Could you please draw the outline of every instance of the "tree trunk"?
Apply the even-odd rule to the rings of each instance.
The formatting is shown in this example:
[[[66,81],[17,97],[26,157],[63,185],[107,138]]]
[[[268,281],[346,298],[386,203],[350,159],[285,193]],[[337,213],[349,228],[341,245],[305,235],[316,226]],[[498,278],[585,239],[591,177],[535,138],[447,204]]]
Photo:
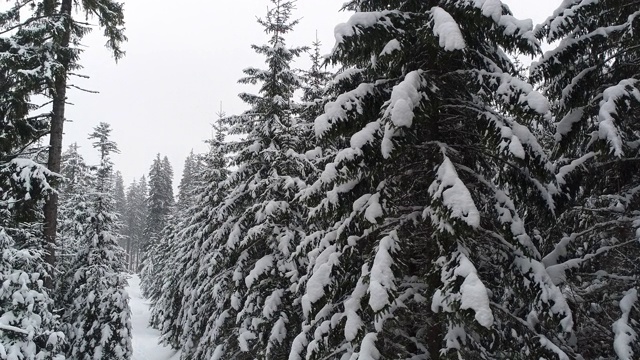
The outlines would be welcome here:
[[[66,91],[67,89],[67,74],[70,63],[70,54],[62,53],[57,57],[63,68],[62,72],[57,75],[54,82],[50,136],[50,141],[48,161],[47,165],[49,170],[55,173],[60,173],[63,135],[63,128],[65,117]],[[51,289],[53,286],[53,271],[56,261],[55,247],[56,241],[58,204],[58,194],[51,194],[47,200],[44,207],[44,238],[46,243],[45,247],[45,260],[52,270],[48,277],[45,278],[45,286]],[[72,0],[62,0],[60,10],[60,14],[67,19],[65,23],[65,30],[60,44],[61,48],[65,50],[69,47],[71,31],[71,24]]]
[[[127,236],[126,250],[127,258],[127,270],[129,270],[130,272],[131,264],[131,236]]]

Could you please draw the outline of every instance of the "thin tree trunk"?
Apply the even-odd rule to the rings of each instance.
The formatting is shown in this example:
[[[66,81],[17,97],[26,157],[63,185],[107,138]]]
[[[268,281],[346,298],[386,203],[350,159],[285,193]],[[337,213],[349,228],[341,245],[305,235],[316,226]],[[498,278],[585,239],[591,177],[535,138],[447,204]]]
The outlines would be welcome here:
[[[131,258],[131,236],[127,236],[126,252],[127,256],[127,270],[131,271],[130,270]]]
[[[58,60],[63,67],[62,73],[57,74],[54,85],[50,137],[50,143],[48,161],[47,165],[49,170],[55,173],[59,173],[61,168],[61,162],[63,131],[65,116],[66,93],[67,87],[67,73],[69,68],[70,62],[69,54],[58,54]],[[44,207],[44,236],[46,243],[45,248],[46,252],[45,259],[53,271],[56,262],[55,245],[56,241],[58,200],[57,194],[51,194],[47,200]],[[64,33],[60,45],[63,50],[69,47],[71,31],[71,24],[72,0],[62,0],[60,9],[60,13],[63,17],[67,17]],[[49,277],[45,278],[45,286],[50,289],[53,288],[53,279],[54,275],[52,271]]]
[[[139,262],[140,254],[140,250],[138,246],[136,253],[136,264],[134,270],[135,274],[136,273],[138,272]]]

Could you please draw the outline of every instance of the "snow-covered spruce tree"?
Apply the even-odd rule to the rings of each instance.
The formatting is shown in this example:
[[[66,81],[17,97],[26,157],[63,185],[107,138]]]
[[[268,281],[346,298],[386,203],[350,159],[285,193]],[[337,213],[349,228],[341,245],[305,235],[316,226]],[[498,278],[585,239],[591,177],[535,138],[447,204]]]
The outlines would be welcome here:
[[[153,260],[153,273],[151,274],[143,270],[146,279],[145,290],[146,298],[152,303],[152,308],[156,308],[154,304],[162,297],[167,290],[164,285],[181,275],[176,273],[176,266],[180,266],[175,261],[175,251],[177,251],[179,246],[177,238],[178,233],[181,222],[180,212],[178,211],[168,216],[166,225],[160,233],[156,242],[149,252],[149,258]],[[154,313],[150,321],[150,325],[156,328],[161,328],[163,311],[159,313]],[[173,316],[177,316],[174,312]]]
[[[21,181],[28,188],[32,181],[28,179],[29,174],[42,174],[43,171],[37,158],[48,150],[38,144],[49,131],[49,113],[41,110],[31,102],[31,97],[42,89],[44,78],[56,69],[55,62],[44,64],[40,61],[46,44],[29,42],[35,26],[25,26],[25,28],[15,32],[9,37],[0,37],[0,163],[3,167],[2,175],[8,177],[1,180],[4,186],[3,195],[8,200],[11,185]],[[41,203],[50,193],[39,193],[47,196],[36,196],[20,199],[16,202],[9,201],[5,203],[10,209],[9,217],[3,219],[5,230],[19,248],[29,247],[40,252],[43,248]],[[10,11],[6,13],[0,12],[0,28],[4,25],[14,24]],[[50,279],[51,272],[47,270],[41,273],[43,279]],[[36,271],[44,271],[39,264],[35,269],[39,267]],[[24,174],[11,172],[15,171],[25,171]],[[56,177],[48,179],[53,182],[57,181]],[[33,179],[36,183],[44,179]]]
[[[146,268],[143,272],[145,279],[145,295],[153,304],[166,294],[168,283],[175,285],[180,274],[175,273],[177,265],[179,268],[182,264],[176,263],[177,255],[183,245],[179,240],[179,233],[184,227],[189,217],[189,210],[197,199],[197,184],[198,158],[192,151],[186,159],[179,187],[178,201],[174,209],[166,217],[166,224],[149,251],[148,258],[153,267]],[[165,311],[160,307],[151,306],[157,310],[152,316],[151,322],[154,327],[161,328]],[[175,318],[178,314],[177,309],[168,310],[168,315]],[[171,296],[178,296],[172,292]],[[177,289],[173,285],[171,289]]]
[[[74,143],[63,153],[61,171],[63,178],[63,183],[59,190],[58,234],[57,239],[57,257],[56,268],[55,287],[56,303],[62,304],[72,282],[73,275],[71,271],[75,266],[76,256],[81,247],[80,240],[85,234],[90,212],[90,191],[95,179],[93,174],[80,153],[78,145]]]
[[[500,1],[349,1],[347,8],[356,12],[348,22],[336,28],[337,43],[330,59],[345,66],[334,86],[344,90],[315,121],[315,134],[332,147],[348,142],[326,166],[319,179],[302,196],[311,206],[310,218],[319,231],[308,234],[304,246],[309,262],[308,274],[303,278],[305,293],[302,299],[304,323],[292,346],[289,359],[415,359],[438,358],[500,359],[569,358],[572,354],[567,342],[572,330],[572,314],[561,291],[552,283],[523,218],[538,205],[552,215],[554,186],[545,187],[551,164],[527,125],[550,114],[546,99],[517,77],[517,69],[506,54],[516,52],[531,54],[539,52],[530,21],[517,21]]]
[[[169,161],[167,156],[164,156],[162,160],[162,178],[163,186],[167,189],[166,192],[167,201],[170,206],[175,205],[175,201],[173,191],[173,176],[174,176],[172,167]]]
[[[247,75],[239,82],[260,85],[259,95],[244,94],[239,95],[252,108],[241,115],[224,119],[230,127],[230,134],[246,134],[244,139],[230,144],[229,152],[234,154],[232,162],[238,168],[225,180],[226,198],[215,210],[214,232],[206,238],[201,249],[197,279],[202,279],[192,295],[207,293],[207,297],[201,296],[188,311],[196,311],[194,316],[200,323],[194,324],[197,347],[183,352],[183,359],[281,359],[287,356],[293,337],[299,330],[301,315],[297,288],[300,266],[292,255],[304,235],[304,209],[296,198],[312,168],[304,153],[307,144],[301,140],[296,118],[293,113],[293,94],[300,86],[300,81],[290,67],[292,60],[303,52],[304,48],[287,48],[284,38],[297,22],[290,19],[295,4],[291,1],[273,0],[265,18],[258,21],[271,37],[268,44],[252,47],[257,53],[265,56],[267,69],[248,68],[243,71]]]
[[[94,184],[89,195],[90,199],[89,213],[84,235],[80,240],[81,247],[76,258],[76,267],[72,270],[73,280],[66,298],[67,306],[64,317],[69,327],[68,336],[70,344],[68,355],[70,359],[85,360],[130,359],[132,353],[129,296],[126,291],[125,258],[123,249],[118,245],[117,215],[114,211],[113,180],[113,166],[110,155],[118,151],[115,143],[109,139],[111,129],[108,123],[100,123],[88,137],[94,140],[93,147],[100,152],[100,163],[96,169]]]
[[[184,161],[183,173],[178,188],[179,189],[177,205],[177,209],[185,209],[190,207],[193,203],[194,199],[193,197],[195,189],[197,186],[197,177],[200,170],[199,167],[199,155],[194,154],[193,149]]]
[[[173,171],[166,155],[162,160],[159,153],[157,156],[152,165],[149,174],[149,179],[147,203],[147,216],[144,233],[144,241],[142,249],[142,268],[140,269],[141,281],[141,289],[143,294],[148,297],[153,282],[157,280],[158,275],[154,267],[155,265],[164,254],[158,252],[159,241],[163,228],[167,225],[175,203],[172,184],[173,178]]]
[[[303,79],[302,88],[303,92],[302,99],[302,106],[301,117],[307,120],[309,125],[312,125],[314,119],[322,113],[323,106],[326,102],[327,85],[333,77],[332,73],[326,69],[326,66],[320,52],[321,43],[317,36],[315,40],[312,44],[311,50],[309,58],[311,62],[311,66],[308,70],[303,72],[302,81]],[[313,131],[308,132],[313,136]]]
[[[0,281],[2,285],[0,289],[0,358],[5,359],[38,360],[59,360],[64,359],[62,348],[64,337],[63,333],[55,330],[59,327],[59,323],[52,313],[51,309],[53,304],[43,285],[42,274],[28,272],[21,269],[32,267],[31,262],[43,261],[40,254],[26,249],[20,250],[15,248],[13,241],[0,225]]]
[[[0,358],[5,359],[36,360],[59,360],[64,359],[62,347],[64,343],[64,335],[59,331],[60,323],[52,313],[53,303],[43,285],[43,279],[47,274],[42,265],[44,261],[42,251],[32,248],[18,249],[9,232],[26,232],[28,223],[13,221],[22,217],[15,212],[26,211],[35,204],[53,190],[48,181],[54,177],[45,167],[26,158],[16,158],[6,161],[12,155],[2,150],[0,152],[0,216],[0,285],[0,350]],[[11,127],[5,127],[4,131],[11,131]],[[35,236],[42,236],[38,232]]]
[[[37,115],[38,119],[46,121],[50,143],[47,166],[53,172],[60,172],[63,130],[68,82],[73,70],[77,70],[80,51],[79,46],[81,39],[91,30],[84,22],[74,20],[74,11],[84,14],[88,18],[95,16],[107,40],[106,46],[111,50],[116,60],[124,55],[120,47],[121,43],[126,39],[123,32],[124,18],[121,4],[110,0],[102,0],[75,2],[71,0],[26,0],[8,4],[0,14],[0,27],[8,36],[0,40],[0,67],[14,70],[19,69],[20,73],[16,79],[21,91],[9,95],[13,100],[33,94],[43,95],[51,99],[51,106],[44,116]],[[52,267],[55,262],[55,241],[57,228],[57,193],[52,193],[46,200],[44,211],[44,237],[47,243],[46,260]],[[48,287],[52,285],[46,277]]]
[[[210,151],[199,158],[191,205],[187,208],[179,207],[178,217],[180,221],[172,235],[176,244],[176,251],[172,253],[172,258],[174,269],[172,274],[166,274],[161,296],[153,306],[153,320],[157,321],[162,332],[162,342],[177,348],[182,348],[184,353],[193,353],[208,323],[213,320],[208,317],[214,304],[210,298],[201,296],[201,294],[212,294],[216,285],[206,267],[200,272],[201,261],[206,264],[209,258],[214,252],[216,243],[210,240],[216,224],[222,221],[216,209],[224,197],[224,189],[221,185],[228,175],[227,164],[224,142],[226,129],[218,122],[214,127],[215,137],[209,141]]]
[[[151,255],[157,261],[154,265],[154,275],[147,279],[147,299],[151,302],[152,314],[149,325],[160,330],[167,317],[177,318],[178,309],[165,309],[163,305],[157,305],[161,298],[178,295],[167,284],[174,284],[181,275],[175,271],[182,265],[176,262],[177,256],[176,251],[179,251],[180,243],[178,239],[182,218],[179,210],[168,218],[167,224],[159,235],[159,238],[156,244],[151,250]]]
[[[532,78],[540,83],[553,102],[556,116],[555,132],[558,181],[570,198],[569,205],[559,216],[559,221],[544,235],[543,261],[555,283],[566,288],[575,316],[577,341],[574,348],[585,358],[607,358],[632,359],[640,355],[639,338],[640,307],[637,301],[639,269],[636,262],[640,254],[640,136],[640,40],[637,35],[640,25],[640,11],[638,1],[585,1],[573,0],[563,2],[550,18],[538,28],[538,35],[559,45],[543,55],[532,67]]]
[[[38,76],[38,69],[44,73],[55,71],[55,63],[49,63],[50,67],[44,66],[36,60],[35,49],[21,46],[19,41],[15,38],[0,37],[0,152],[4,164],[13,157],[24,156],[28,150],[43,150],[32,146],[48,133],[48,112],[40,113],[37,106],[31,102],[31,96],[41,88],[41,76]],[[0,18],[4,15],[0,12]]]
[[[313,131],[313,120],[323,113],[324,106],[332,97],[333,92],[329,84],[335,74],[327,70],[327,65],[320,53],[321,41],[316,37],[312,45],[309,57],[312,66],[307,70],[303,71],[302,80],[302,102],[298,107],[297,112],[301,120],[298,125],[301,140],[307,142],[311,146],[318,142]],[[305,154],[316,166],[329,157],[326,149],[317,146]]]
[[[42,281],[50,276],[50,267],[46,266],[42,246],[42,230],[40,212],[41,204],[52,191],[50,183],[56,176],[34,160],[42,149],[33,146],[47,131],[46,116],[37,114],[35,107],[30,101],[30,97],[38,88],[38,81],[31,71],[40,65],[35,60],[33,51],[10,39],[0,37],[0,285],[0,355],[1,359],[48,360],[63,359],[61,347],[64,343],[64,335],[59,332],[60,324],[53,314],[53,303]],[[22,49],[22,53],[16,53],[18,46]],[[51,68],[42,67],[43,72]],[[20,243],[16,245],[16,236]]]
[[[114,179],[114,191],[115,211],[119,216],[120,223],[119,226],[120,231],[119,236],[120,240],[120,244],[123,249],[126,245],[126,239],[124,235],[124,215],[126,212],[127,207],[126,204],[126,197],[124,185],[124,181],[122,175],[120,171],[116,171]]]
[[[139,266],[141,257],[140,253],[143,242],[145,225],[148,211],[146,204],[147,192],[147,184],[146,177],[142,176],[140,180],[136,182],[135,179],[129,186],[127,190],[127,196],[126,201],[127,207],[124,216],[125,218],[123,222],[125,227],[124,232],[127,239],[126,249],[128,256],[128,267],[129,271],[134,272]]]
[[[165,226],[159,236],[158,240],[150,250],[150,258],[154,259],[152,276],[149,276],[146,297],[151,301],[153,309],[151,323],[154,327],[161,329],[164,322],[173,322],[164,317],[169,317],[173,319],[177,318],[179,311],[175,306],[174,297],[182,297],[177,288],[177,280],[183,275],[175,270],[185,265],[178,261],[178,254],[184,246],[189,246],[180,242],[180,233],[189,220],[191,207],[196,203],[198,191],[197,186],[198,157],[192,152],[186,157],[179,188],[178,201],[174,210],[168,217]],[[170,298],[174,305],[167,308],[163,304],[156,306],[160,298]],[[199,209],[202,204],[198,204]]]

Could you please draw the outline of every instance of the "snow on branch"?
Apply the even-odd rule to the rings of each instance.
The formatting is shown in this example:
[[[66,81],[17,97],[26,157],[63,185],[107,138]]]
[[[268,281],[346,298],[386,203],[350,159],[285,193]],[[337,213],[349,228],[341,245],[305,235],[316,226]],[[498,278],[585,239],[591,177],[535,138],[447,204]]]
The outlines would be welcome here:
[[[573,109],[567,114],[558,122],[555,125],[556,129],[555,138],[556,142],[560,142],[564,136],[570,133],[574,124],[580,122],[584,114],[584,107],[579,107],[574,109]]]
[[[445,258],[441,258],[437,261],[443,268],[441,277],[444,283],[444,289],[437,289],[432,299],[431,310],[437,313],[442,310],[446,312],[454,312],[452,304],[458,302],[461,309],[472,309],[475,313],[475,320],[484,327],[489,328],[493,325],[494,319],[490,306],[488,291],[484,284],[479,277],[476,268],[464,253],[466,250],[459,246],[459,250],[452,255],[452,262],[455,266],[449,267]],[[452,291],[451,287],[457,282],[456,277],[460,277],[464,279],[458,291]]]
[[[386,125],[381,147],[382,154],[385,158],[389,158],[394,148],[393,144],[391,140],[397,133],[396,128],[405,127],[409,128],[413,125],[414,112],[415,108],[420,104],[420,101],[427,98],[426,94],[418,89],[426,85],[424,80],[421,75],[421,71],[417,70],[407,74],[402,82],[393,87],[390,99],[383,117],[391,119],[391,124]]]
[[[377,24],[387,27],[394,27],[389,16],[393,14],[399,14],[398,11],[385,10],[380,12],[357,12],[352,15],[346,23],[342,23],[336,26],[334,30],[334,34],[336,41],[336,47],[343,42],[345,38],[353,36],[357,33],[359,29],[371,27]]]
[[[305,318],[309,316],[311,312],[313,304],[322,298],[325,294],[325,289],[332,281],[331,277],[334,266],[338,266],[340,262],[339,258],[341,254],[333,244],[324,250],[316,259],[312,275],[308,280],[306,286],[306,292],[302,297],[301,304]]]
[[[421,76],[421,71],[417,70],[408,73],[402,82],[393,87],[388,107],[385,111],[385,116],[389,117],[395,126],[400,127],[411,127],[414,115],[413,110],[418,106],[420,101],[427,96],[423,93],[419,92],[420,87],[426,84]]]
[[[344,336],[347,341],[352,341],[356,338],[364,323],[358,313],[361,309],[362,298],[367,294],[367,287],[365,283],[365,279],[370,273],[367,265],[365,264],[362,268],[360,277],[359,278],[354,289],[351,294],[344,303],[345,312],[343,316],[346,318],[344,330]]]
[[[333,125],[336,121],[346,121],[348,117],[348,112],[355,111],[361,115],[363,112],[362,103],[363,99],[374,91],[374,84],[362,83],[355,89],[346,93],[341,94],[336,100],[325,105],[324,113],[316,119],[314,123],[315,133],[318,138],[322,138],[326,132],[330,130]]]
[[[54,191],[50,184],[48,179],[58,175],[50,171],[44,166],[30,159],[22,158],[15,158],[3,165],[1,171],[10,172],[13,186],[19,187],[21,191],[25,192],[24,196],[27,201],[31,197],[32,190],[36,190],[40,192],[52,192]],[[37,189],[34,188],[35,185]]]
[[[579,258],[573,258],[558,264],[548,266],[546,270],[555,285],[563,284],[566,280],[566,272],[569,270],[581,267],[582,264],[600,255],[611,251],[611,250],[626,246],[637,241],[634,239],[629,241],[610,246],[602,246],[598,248],[592,253],[586,254]]]
[[[250,271],[249,275],[245,279],[245,284],[249,289],[257,279],[262,275],[268,272],[273,266],[274,259],[272,255],[266,255],[258,260],[255,264],[254,268]]]
[[[444,155],[444,159],[437,172],[437,177],[428,189],[430,195],[435,198],[441,198],[442,204],[451,211],[451,217],[460,219],[475,229],[480,226],[480,214],[469,191],[458,175],[453,164],[449,158]]]
[[[353,203],[352,208],[354,212],[360,213],[364,212],[364,216],[366,220],[373,224],[377,224],[377,219],[383,216],[383,211],[382,207],[380,203],[380,193],[372,194],[366,194],[362,196]]]
[[[617,157],[623,156],[623,140],[618,128],[615,123],[618,115],[618,103],[625,99],[634,99],[640,103],[640,92],[637,87],[638,80],[634,79],[626,79],[621,81],[616,85],[606,88],[603,93],[603,98],[600,103],[600,107],[598,115],[599,123],[599,129],[598,134],[599,138],[608,141],[611,147],[611,152]]]
[[[435,36],[438,36],[439,40],[439,45],[446,51],[463,50],[466,46],[464,38],[457,23],[449,13],[442,8],[435,5],[431,10],[431,16],[433,23],[433,32]]]
[[[368,333],[363,339],[360,347],[360,351],[358,359],[361,360],[379,360],[381,357],[381,355],[375,344],[377,340],[377,333]]]
[[[375,140],[376,134],[380,133],[380,123],[379,119],[374,121],[370,122],[363,128],[352,135],[350,139],[350,144],[351,148],[356,149],[360,149],[367,144],[371,143]]]
[[[640,16],[640,11],[636,11],[629,16],[626,21],[620,24],[600,27],[592,31],[584,33],[578,31],[576,36],[565,36],[556,47],[551,50],[545,52],[541,58],[537,61],[532,62],[530,69],[530,74],[541,73],[541,67],[545,67],[555,63],[562,63],[558,59],[564,53],[571,50],[571,48],[582,46],[588,47],[594,39],[603,37],[607,38],[614,33],[628,31],[633,28],[633,22],[636,17]],[[566,18],[559,17],[550,23],[548,22],[542,25],[548,27],[552,36],[547,41],[552,41],[557,40],[556,36],[560,37],[566,34],[559,29],[559,24],[572,28],[567,24],[573,21],[574,11],[569,11]],[[597,0],[582,0],[586,3],[595,3]],[[541,32],[543,27],[536,30]]]
[[[533,21],[530,19],[521,20],[517,19],[511,15],[503,14],[503,5],[501,0],[470,0],[473,2],[473,6],[480,10],[484,16],[492,19],[500,27],[504,28],[503,33],[508,36],[518,35],[527,40],[532,46],[538,46],[539,42],[535,37],[533,30]]]
[[[499,81],[500,85],[497,90],[497,95],[503,99],[507,104],[511,103],[510,99],[514,96],[519,95],[516,99],[519,104],[527,106],[538,114],[544,115],[549,113],[550,109],[550,105],[547,99],[539,92],[535,90],[532,85],[507,73],[490,73],[480,69],[479,74],[485,76],[494,77]]]
[[[395,230],[391,232],[380,241],[371,270],[369,289],[370,296],[369,299],[369,304],[373,311],[377,312],[383,309],[387,306],[391,304],[389,297],[389,293],[397,289],[394,280],[395,277],[392,270],[392,266],[394,262],[392,255],[398,248],[398,238]]]
[[[596,153],[592,152],[588,152],[588,153],[584,155],[577,159],[573,160],[570,164],[562,166],[558,171],[555,177],[558,184],[562,186],[566,184],[566,177],[572,173],[577,168],[581,167],[585,162],[594,157],[595,157]]]
[[[613,325],[613,330],[615,334],[614,343],[614,349],[617,355],[620,360],[632,360],[634,353],[631,346],[637,340],[637,333],[633,330],[629,324],[629,319],[631,310],[638,299],[637,289],[634,288],[627,291],[619,304],[622,314],[621,318],[616,321]]]
[[[539,334],[539,339],[540,345],[548,350],[549,350],[558,356],[558,360],[570,360],[570,359],[567,354],[563,351],[555,344],[551,341],[545,336],[541,334]]]
[[[563,293],[553,282],[543,263],[532,258],[517,256],[514,262],[515,267],[530,280],[532,286],[538,286],[540,293],[537,302],[532,301],[533,306],[537,309],[531,311],[528,320],[530,326],[536,326],[537,320],[539,309],[548,308],[550,315],[561,317],[560,324],[563,330],[568,333],[572,331],[573,327],[573,316],[570,308]]]
[[[536,32],[540,32],[543,28],[547,28],[549,32],[549,40],[554,41],[563,36],[563,28],[571,29],[575,26],[574,17],[576,13],[580,11],[583,7],[596,5],[601,1],[597,0],[563,0],[556,10],[541,24],[536,27]]]
[[[398,51],[401,50],[401,46],[399,41],[396,39],[391,39],[385,46],[379,55],[380,56],[382,56],[393,53],[394,51]]]
[[[29,334],[29,332],[23,329],[13,326],[0,323],[0,330],[3,330],[15,332],[27,335]]]
[[[598,223],[589,228],[582,231],[565,236],[556,244],[554,249],[547,254],[542,260],[542,262],[547,268],[558,264],[560,257],[566,256],[568,246],[577,239],[582,236],[592,232],[600,228],[606,228],[614,225],[618,223],[618,221],[614,220],[612,221]]]

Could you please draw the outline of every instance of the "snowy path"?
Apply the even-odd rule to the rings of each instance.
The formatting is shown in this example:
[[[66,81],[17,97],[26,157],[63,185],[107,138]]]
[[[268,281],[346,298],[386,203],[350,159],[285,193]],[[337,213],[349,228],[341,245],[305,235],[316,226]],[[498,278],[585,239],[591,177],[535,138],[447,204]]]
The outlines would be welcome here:
[[[129,286],[126,288],[130,296],[130,305],[132,316],[132,334],[133,356],[131,360],[179,360],[179,354],[173,349],[158,344],[158,339],[160,335],[159,331],[148,327],[150,316],[150,310],[148,304],[141,294],[140,287],[140,278],[136,275],[132,275],[129,281]]]

